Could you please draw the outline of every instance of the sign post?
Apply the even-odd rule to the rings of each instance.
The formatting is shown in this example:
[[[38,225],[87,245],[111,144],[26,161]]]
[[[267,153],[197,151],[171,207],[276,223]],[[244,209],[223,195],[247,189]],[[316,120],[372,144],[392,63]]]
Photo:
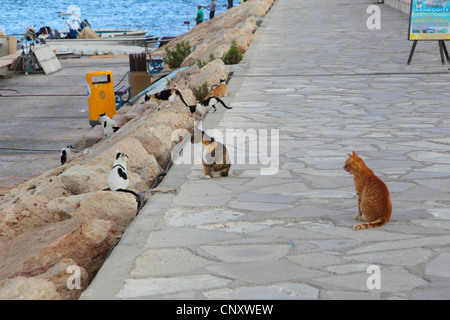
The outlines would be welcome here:
[[[444,55],[446,60],[450,63],[449,55],[444,40],[450,40],[450,0],[411,0],[411,5],[409,29],[409,33],[408,40],[414,40],[407,64],[410,65],[418,40],[433,40],[438,41],[442,65],[445,64]]]

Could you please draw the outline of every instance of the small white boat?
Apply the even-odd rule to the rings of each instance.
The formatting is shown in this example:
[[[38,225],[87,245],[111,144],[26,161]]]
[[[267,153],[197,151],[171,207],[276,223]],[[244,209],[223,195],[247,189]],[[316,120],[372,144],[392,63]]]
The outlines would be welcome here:
[[[114,29],[109,29],[105,28],[103,29],[93,29],[94,32],[101,38],[105,38],[122,37],[126,36],[127,37],[145,37],[148,31],[144,30],[127,28],[119,29],[120,28]],[[63,30],[59,31],[61,37],[64,38],[69,34],[69,30]]]
[[[118,37],[105,37],[94,39],[50,39],[46,38],[44,42],[51,45],[72,45],[87,46],[92,45],[96,46],[101,45],[105,45],[109,46],[120,45],[137,46],[144,47],[146,43],[155,45],[159,41],[157,37],[145,37],[123,36]]]
[[[147,31],[145,30],[126,28],[114,28],[92,29],[87,19],[83,20],[75,13],[62,13],[58,15],[67,21],[68,30],[52,30],[49,26],[41,27],[38,32],[32,27],[27,28],[27,32],[19,42],[25,40],[50,45],[57,52],[71,52],[75,55],[79,56],[90,55],[101,55],[110,53],[115,54],[125,54],[131,52],[152,51],[176,37],[164,37],[146,36]]]
[[[26,32],[19,42],[24,41],[22,40],[32,41],[40,39],[46,41],[61,40],[68,41],[94,39],[127,38],[125,42],[129,42],[128,40],[132,38],[155,38],[151,36],[146,37],[147,32],[146,30],[126,28],[114,28],[92,29],[88,21],[84,19],[77,29],[67,30],[55,30],[48,26],[41,27],[38,31],[33,27],[28,27]]]
[[[129,36],[142,37],[147,34],[147,30],[134,29],[124,28],[118,29],[110,28],[108,29],[91,29],[100,37],[104,37]],[[86,19],[82,20],[78,14],[74,12],[65,12],[59,14],[59,18],[60,17],[65,20],[69,28],[78,29],[82,29],[87,27],[92,28],[90,24]],[[66,37],[70,35],[70,30],[64,30],[59,32],[62,38]]]

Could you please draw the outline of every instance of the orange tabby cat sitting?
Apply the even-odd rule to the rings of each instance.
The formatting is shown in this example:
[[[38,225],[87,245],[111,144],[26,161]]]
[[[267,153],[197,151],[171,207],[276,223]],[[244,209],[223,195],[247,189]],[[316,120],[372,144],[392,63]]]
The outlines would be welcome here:
[[[344,165],[343,169],[354,176],[354,183],[356,191],[358,203],[358,214],[355,219],[368,222],[356,225],[354,228],[356,230],[377,227],[381,226],[389,222],[391,214],[392,208],[389,191],[385,183],[374,174],[372,170],[367,167],[362,159],[353,151],[352,155],[348,154],[349,156]]]

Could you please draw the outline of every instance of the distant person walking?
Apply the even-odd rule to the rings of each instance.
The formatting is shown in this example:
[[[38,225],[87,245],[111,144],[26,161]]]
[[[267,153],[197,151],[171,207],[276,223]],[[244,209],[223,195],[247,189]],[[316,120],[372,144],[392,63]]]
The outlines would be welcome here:
[[[211,3],[209,5],[205,6],[202,7],[205,8],[209,8],[210,12],[210,14],[209,18],[212,19],[214,18],[215,14],[216,4],[215,0],[211,0]]]
[[[228,0],[227,10],[228,9],[229,9],[233,7],[233,0]]]
[[[204,18],[203,9],[202,11],[202,6],[198,5],[197,7],[197,9],[198,7],[197,16],[195,20],[197,25],[203,22]]]

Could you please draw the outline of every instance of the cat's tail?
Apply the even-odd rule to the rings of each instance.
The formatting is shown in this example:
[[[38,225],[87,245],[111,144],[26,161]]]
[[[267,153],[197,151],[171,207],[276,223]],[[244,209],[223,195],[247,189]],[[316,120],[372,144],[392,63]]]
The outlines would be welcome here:
[[[190,108],[190,112],[193,113],[195,113],[196,109],[196,105],[187,106]]]
[[[133,194],[136,198],[137,204],[138,202],[137,212],[136,214],[137,216],[139,212],[143,206],[144,202],[142,195],[142,192],[139,194],[131,190],[125,189],[117,189],[114,191],[124,192]]]
[[[135,192],[131,190],[125,189],[117,189],[114,191],[130,193],[134,195],[136,198],[136,202],[138,203],[136,216],[139,212],[142,208],[144,204],[144,201],[142,193],[138,194]],[[102,190],[105,191],[113,191],[109,188],[106,188]]]
[[[222,100],[216,97],[214,98],[218,100],[217,101],[221,103],[224,107],[228,109],[232,109],[232,107],[228,107]]]
[[[379,219],[366,223],[355,225],[353,229],[356,230],[365,229],[370,228],[379,227],[387,223],[388,221],[381,219]]]
[[[174,90],[176,90],[176,94],[180,97],[181,100],[188,108],[189,106],[185,101],[180,91],[176,89]]]

